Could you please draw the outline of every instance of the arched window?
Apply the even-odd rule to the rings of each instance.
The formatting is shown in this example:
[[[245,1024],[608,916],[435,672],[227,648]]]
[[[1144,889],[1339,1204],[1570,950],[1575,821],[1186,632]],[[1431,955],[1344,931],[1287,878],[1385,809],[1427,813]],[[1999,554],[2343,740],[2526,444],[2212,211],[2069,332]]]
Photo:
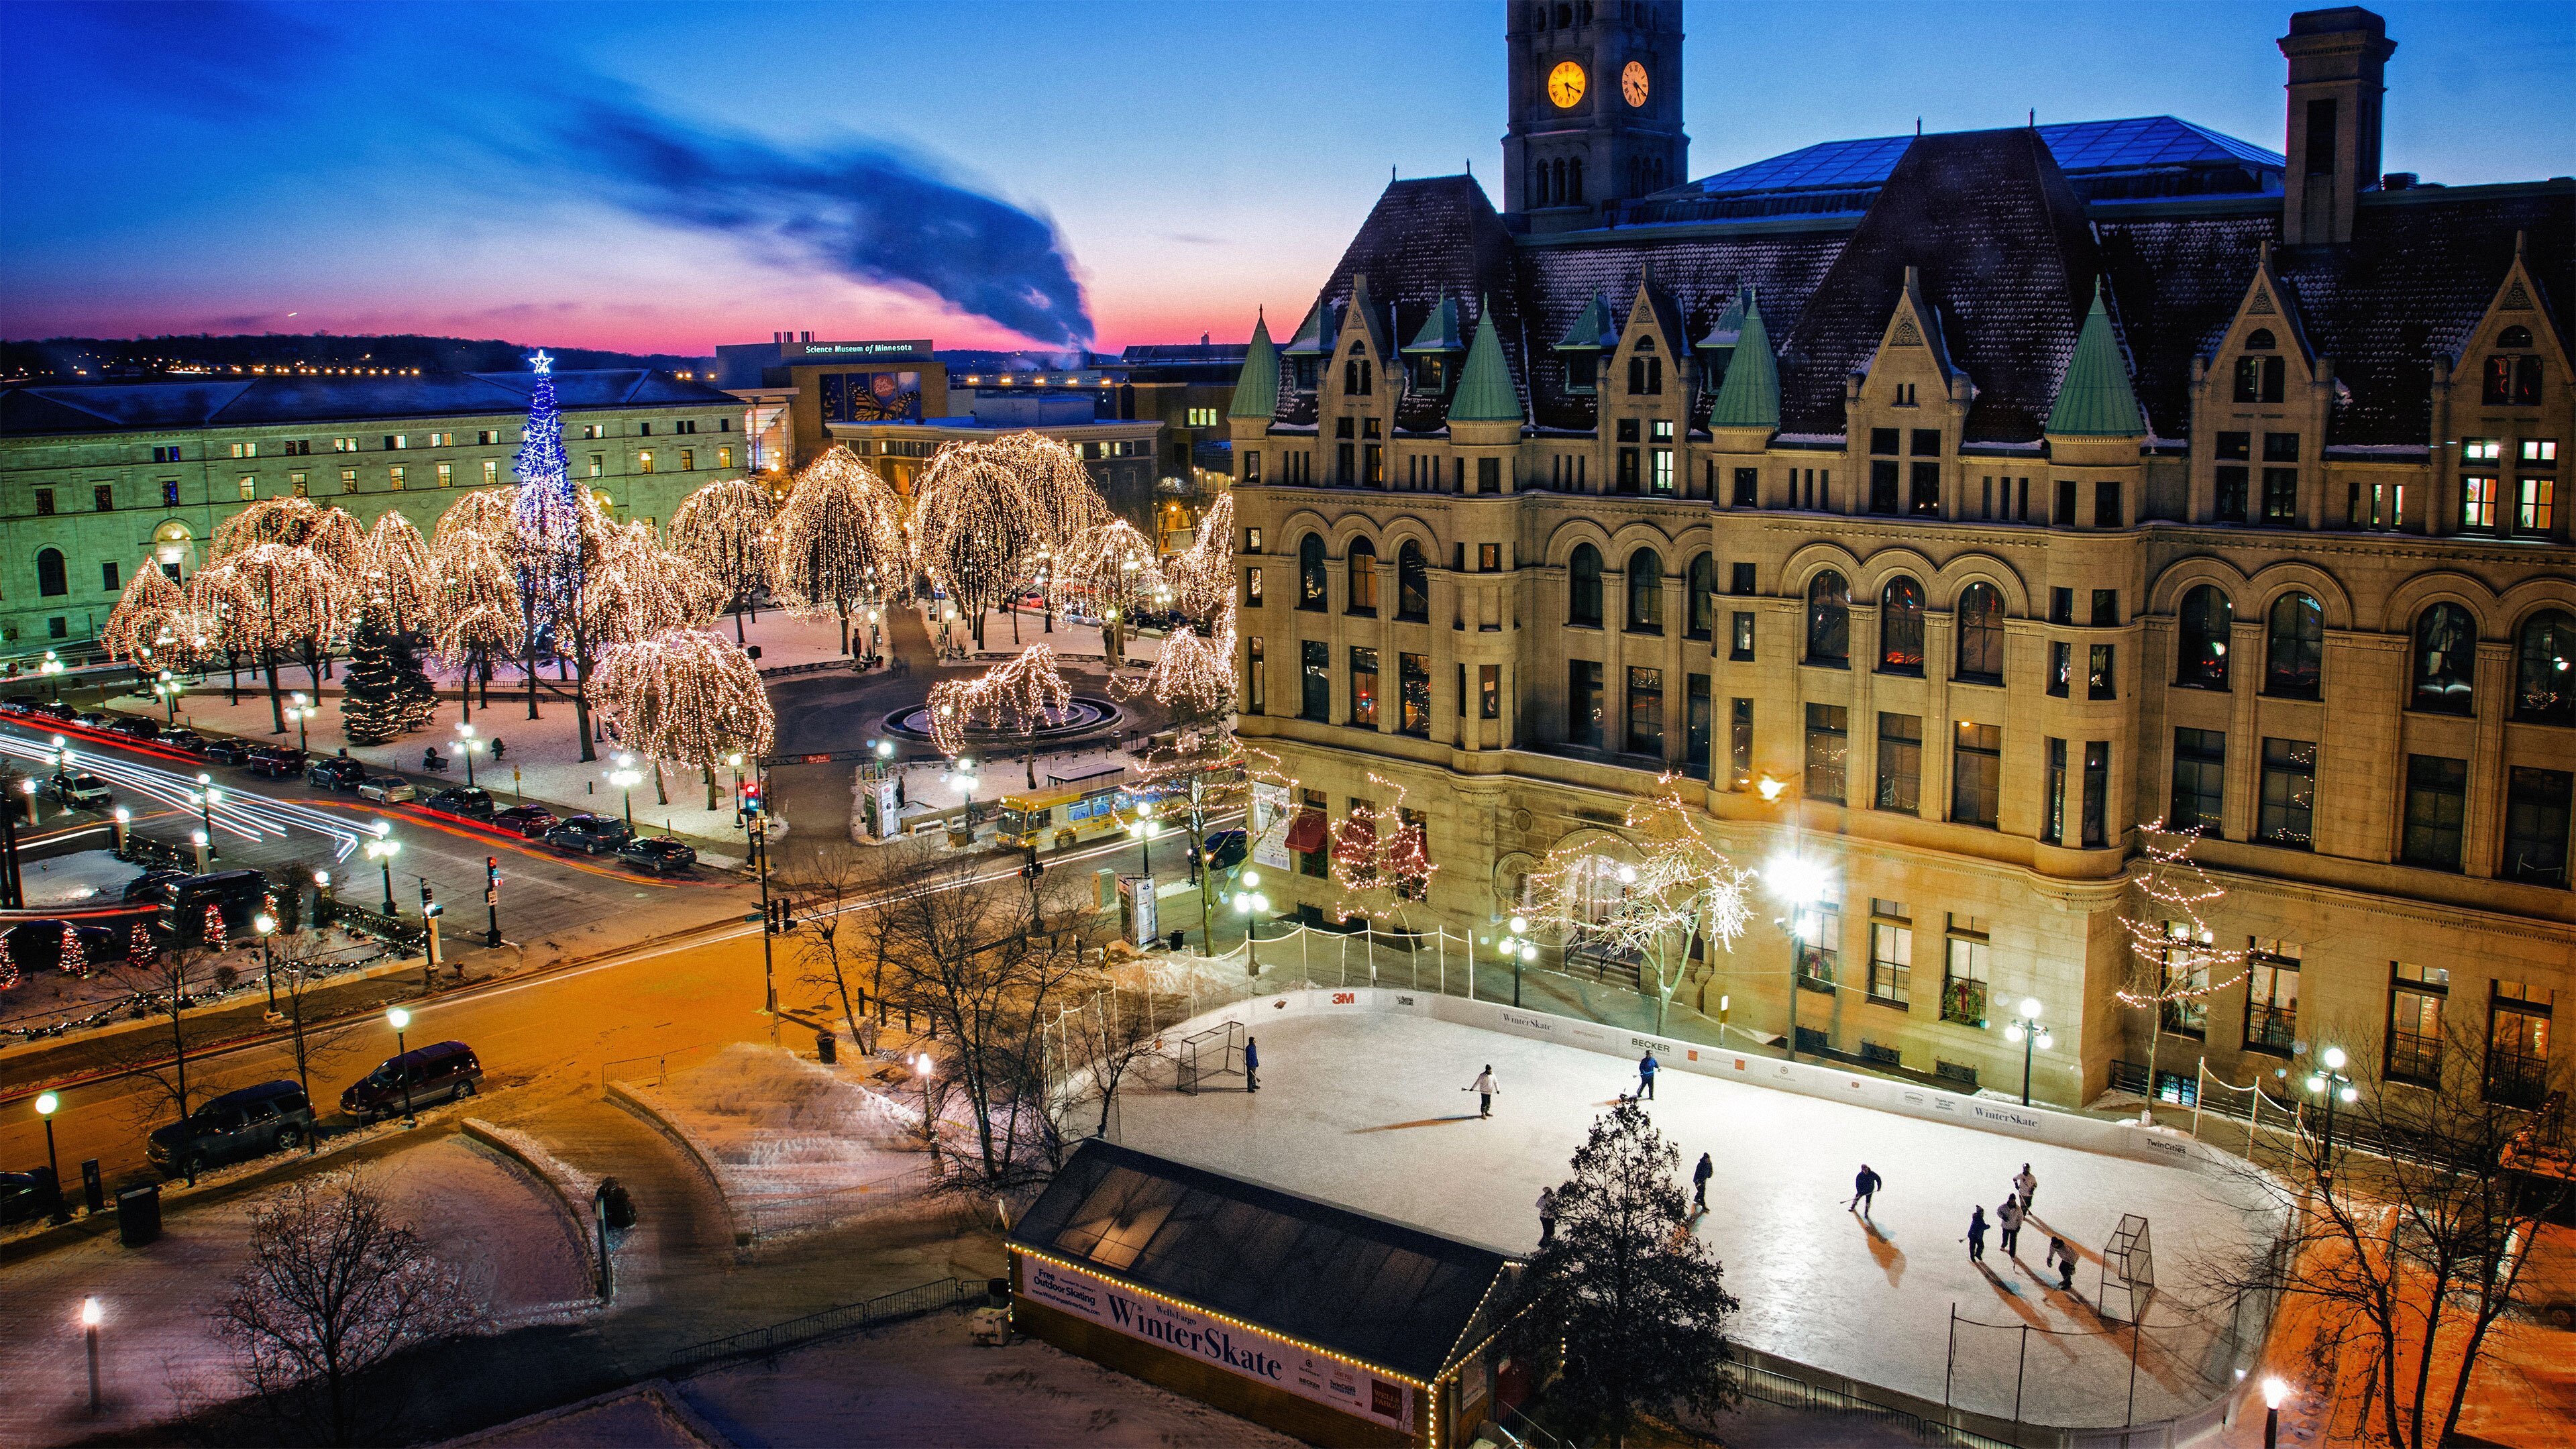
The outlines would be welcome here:
[[[1589,544],[1577,544],[1568,560],[1569,591],[1568,620],[1570,624],[1599,627],[1602,621],[1602,561],[1599,552]]]
[[[1409,540],[1400,547],[1398,561],[1398,579],[1399,591],[1397,617],[1402,620],[1420,622],[1428,619],[1429,597],[1426,559],[1418,544]]]
[[[2533,345],[2533,334],[2528,327],[2520,325],[2506,327],[2500,332],[2497,345],[2502,348],[2515,349],[2530,349]]]
[[[1344,394],[1352,396],[1365,396],[1373,393],[1373,365],[1364,355],[1364,344],[1355,340],[1351,346],[1345,366]]]
[[[1884,588],[1880,602],[1880,672],[1920,675],[1924,664],[1924,607],[1921,587],[1911,578],[1900,576],[1890,580]]]
[[[2268,614],[2265,684],[2265,694],[2312,699],[2319,697],[2322,648],[2322,610],[2316,598],[2296,591],[2278,598]]]
[[[1688,638],[1706,639],[1712,636],[1715,607],[1716,579],[1712,554],[1700,553],[1693,558],[1688,570]]]
[[[2411,708],[2420,711],[2464,715],[2473,713],[2473,674],[2476,640],[2475,626],[2466,608],[2448,602],[2435,604],[2420,613],[2415,627]]]
[[[2247,336],[2243,350],[2237,362],[2234,385],[2234,401],[2239,403],[2282,402],[2284,397],[2286,367],[2284,359],[2274,353],[2275,340],[2270,330],[2258,328]]]
[[[1325,610],[1328,606],[1328,590],[1324,543],[1320,536],[1310,533],[1301,540],[1298,549],[1299,571],[1300,578],[1298,608],[1308,610]]]
[[[1956,609],[1957,647],[1956,675],[1964,680],[2001,684],[2004,665],[2004,605],[1999,593],[1991,584],[1973,583],[1961,593]]]
[[[2247,351],[2275,351],[2276,343],[2274,336],[2268,329],[2259,328],[2248,334],[2244,346]]]
[[[2547,610],[2526,621],[2519,635],[2515,718],[2525,721],[2557,725],[2576,725],[2576,620],[2564,611]]]
[[[60,550],[45,548],[39,552],[36,558],[39,592],[42,597],[65,596],[68,592],[64,557]]]
[[[1848,664],[1849,600],[1847,581],[1837,572],[1828,570],[1812,580],[1807,595],[1806,663],[1844,666]]]
[[[1373,544],[1365,538],[1352,540],[1347,550],[1347,613],[1374,616],[1377,611],[1377,594],[1376,557]]]
[[[2202,585],[2187,592],[2181,607],[2176,682],[2183,685],[2221,689],[2228,688],[2228,654],[2233,604],[2213,585]]]
[[[1627,627],[1631,632],[1661,633],[1663,629],[1663,572],[1659,556],[1653,549],[1641,548],[1632,553],[1626,572],[1627,594]]]

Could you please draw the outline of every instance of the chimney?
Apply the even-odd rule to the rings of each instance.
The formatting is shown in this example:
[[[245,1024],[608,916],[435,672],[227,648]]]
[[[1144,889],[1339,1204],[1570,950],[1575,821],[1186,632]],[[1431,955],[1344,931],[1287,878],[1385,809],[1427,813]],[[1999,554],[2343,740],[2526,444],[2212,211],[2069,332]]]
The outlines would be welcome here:
[[[2397,46],[2386,38],[2384,18],[2358,6],[2296,13],[2278,47],[2288,61],[2284,237],[2286,245],[2342,244],[2351,240],[2358,193],[2377,183],[2380,173],[2385,61]]]

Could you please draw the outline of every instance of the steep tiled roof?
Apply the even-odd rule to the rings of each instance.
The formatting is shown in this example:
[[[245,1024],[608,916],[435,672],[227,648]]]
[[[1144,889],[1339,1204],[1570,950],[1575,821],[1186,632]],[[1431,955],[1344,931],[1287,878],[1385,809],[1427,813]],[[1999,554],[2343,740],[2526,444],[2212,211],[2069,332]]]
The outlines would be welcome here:
[[[1279,369],[1277,352],[1266,330],[1266,318],[1257,318],[1255,331],[1251,338],[1231,398],[1229,417],[1266,418],[1275,410],[1279,389]]]
[[[1402,350],[1407,353],[1439,353],[1464,350],[1468,341],[1456,300],[1444,297],[1430,312],[1423,325]]]
[[[1480,315],[1474,339],[1461,373],[1457,391],[1446,416],[1453,422],[1521,422],[1525,416],[1502,352],[1491,309],[1485,307]]]
[[[2145,435],[2144,421],[2130,384],[2128,366],[2115,339],[2107,309],[2096,291],[2048,418],[2047,433],[2070,436],[2128,437]]]
[[[532,373],[508,372],[369,379],[266,376],[223,382],[174,382],[28,387],[0,391],[0,434],[15,436],[111,431],[364,422],[369,420],[500,414],[525,411],[532,388]],[[645,369],[603,369],[554,372],[560,406],[568,410],[656,407],[739,407],[738,400],[712,387]]]

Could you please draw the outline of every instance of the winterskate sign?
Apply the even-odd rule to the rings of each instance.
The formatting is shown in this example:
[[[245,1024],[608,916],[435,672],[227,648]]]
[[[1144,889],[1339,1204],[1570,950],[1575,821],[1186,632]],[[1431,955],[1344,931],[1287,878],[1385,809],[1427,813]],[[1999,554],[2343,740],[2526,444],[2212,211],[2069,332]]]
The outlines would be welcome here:
[[[1413,1425],[1411,1386],[1379,1377],[1363,1367],[1319,1356],[1277,1337],[1237,1324],[1222,1322],[1169,1303],[1145,1297],[1096,1275],[1025,1254],[1021,1255],[1021,1293],[1027,1297],[1137,1339],[1367,1420],[1410,1431]]]

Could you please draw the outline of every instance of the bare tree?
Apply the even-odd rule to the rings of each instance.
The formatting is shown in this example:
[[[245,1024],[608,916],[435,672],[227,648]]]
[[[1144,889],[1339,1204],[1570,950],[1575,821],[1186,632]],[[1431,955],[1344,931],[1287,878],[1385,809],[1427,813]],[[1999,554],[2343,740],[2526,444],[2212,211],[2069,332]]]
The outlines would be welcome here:
[[[394,1360],[412,1350],[463,1334],[481,1325],[482,1314],[459,1278],[354,1170],[293,1181],[253,1212],[250,1263],[234,1278],[230,1295],[212,1314],[214,1331],[236,1354],[236,1372],[255,1406],[287,1440],[342,1445],[394,1441],[406,1388]]]
[[[128,953],[120,960],[102,964],[102,969],[117,985],[130,993],[130,1008],[137,1019],[156,1018],[167,1029],[168,1061],[139,1069],[137,1075],[157,1088],[137,1095],[138,1126],[150,1129],[165,1108],[184,1120],[194,1105],[188,1074],[190,1048],[196,1037],[186,1009],[216,987],[217,947],[190,930],[191,923],[180,923],[176,934],[165,942],[140,925],[132,929]]]
[[[2565,1070],[2549,1072],[2546,1054],[2517,1053],[2502,1028],[2492,1042],[2456,1020],[2436,1038],[2403,1040],[2384,1058],[2369,1049],[2344,1060],[2321,1049],[2304,1076],[2310,1102],[2299,1126],[2298,1150],[2278,1177],[2246,1167],[2237,1176],[2249,1192],[2271,1202],[2289,1228],[2278,1246],[2224,1266],[2216,1286],[2303,1298],[2317,1313],[2328,1358],[2357,1353],[2367,1361],[2360,1385],[2339,1384],[2333,1395],[2355,1415],[2346,1433],[2352,1440],[2421,1449],[2451,1443],[2493,1325],[2525,1298],[2524,1272],[2535,1230],[2572,1199]]]
[[[801,983],[823,988],[837,997],[854,1046],[872,1050],[876,1034],[873,1026],[882,1019],[891,914],[867,907],[897,879],[913,869],[925,846],[906,841],[864,852],[845,844],[827,848],[816,856],[812,874],[804,879],[804,920],[796,943]],[[872,1021],[869,1014],[872,1000],[878,1013]]]
[[[1109,1132],[1117,1093],[1127,1076],[1146,1061],[1160,1055],[1157,1025],[1150,988],[1110,984],[1059,1015],[1052,1027],[1063,1070],[1082,1081],[1082,1091],[1054,1105],[1059,1117],[1069,1117],[1075,1108],[1096,1101],[1099,1113],[1091,1135],[1104,1138]]]

